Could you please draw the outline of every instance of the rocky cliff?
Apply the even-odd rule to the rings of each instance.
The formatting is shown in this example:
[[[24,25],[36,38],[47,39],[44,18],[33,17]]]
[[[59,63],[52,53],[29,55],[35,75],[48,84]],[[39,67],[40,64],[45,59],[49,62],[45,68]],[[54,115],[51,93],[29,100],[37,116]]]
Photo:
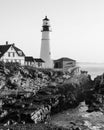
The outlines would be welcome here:
[[[104,112],[104,74],[101,75],[96,77],[93,82],[93,89],[90,91],[89,92],[87,96],[86,97],[86,103],[89,107],[89,111],[88,109],[89,112],[96,111],[100,111]]]
[[[0,108],[1,106],[0,113],[0,123],[2,123],[6,125],[9,124],[18,124],[23,123],[21,124],[32,123],[36,123],[48,121],[50,117],[50,115],[60,112],[69,108],[74,108],[79,105],[80,102],[86,99],[87,96],[86,96],[89,91],[93,89],[93,83],[91,80],[90,76],[85,73],[78,75],[73,75],[73,76],[68,73],[64,73],[60,71],[56,71],[51,69],[39,69],[31,67],[23,66],[18,65],[20,64],[14,63],[7,63],[5,64],[1,62],[0,65]]]

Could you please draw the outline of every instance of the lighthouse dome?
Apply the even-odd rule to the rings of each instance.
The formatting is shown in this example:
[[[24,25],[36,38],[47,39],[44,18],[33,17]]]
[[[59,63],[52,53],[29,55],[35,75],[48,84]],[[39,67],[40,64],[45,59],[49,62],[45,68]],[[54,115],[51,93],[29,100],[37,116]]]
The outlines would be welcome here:
[[[49,20],[46,15],[45,18],[43,20],[49,21]]]
[[[43,26],[50,26],[50,23],[48,18],[47,17],[46,15],[45,18],[43,20]]]

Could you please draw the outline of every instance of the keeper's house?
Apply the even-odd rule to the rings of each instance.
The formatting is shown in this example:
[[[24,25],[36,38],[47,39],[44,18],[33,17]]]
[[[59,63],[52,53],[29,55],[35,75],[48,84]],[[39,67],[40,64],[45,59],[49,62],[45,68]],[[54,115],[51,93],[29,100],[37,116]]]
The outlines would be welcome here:
[[[7,41],[5,45],[0,45],[0,61],[9,62],[17,62],[21,64],[22,65],[24,65],[25,61],[25,55],[22,50],[16,47],[15,44],[8,44],[8,43]]]

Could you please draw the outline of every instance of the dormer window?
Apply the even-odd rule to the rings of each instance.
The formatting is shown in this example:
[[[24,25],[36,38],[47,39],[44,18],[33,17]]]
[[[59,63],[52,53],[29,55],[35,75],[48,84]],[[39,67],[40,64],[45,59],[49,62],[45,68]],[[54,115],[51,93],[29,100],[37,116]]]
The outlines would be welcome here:
[[[22,52],[20,51],[17,52],[19,53],[17,54],[22,55]]]

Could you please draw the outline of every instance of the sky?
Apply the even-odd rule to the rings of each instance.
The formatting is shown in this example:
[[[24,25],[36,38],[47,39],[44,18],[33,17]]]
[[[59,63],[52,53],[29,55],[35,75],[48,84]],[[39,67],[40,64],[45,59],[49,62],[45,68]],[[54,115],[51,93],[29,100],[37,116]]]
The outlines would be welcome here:
[[[79,62],[104,62],[104,0],[0,0],[0,44],[5,44],[6,40],[7,41],[11,44],[11,43],[15,43],[15,44],[18,48],[22,49],[27,56],[40,57],[40,51],[41,43],[42,31],[41,33],[42,25],[42,20],[47,14],[47,16],[50,20],[50,24],[51,26],[52,32],[50,32],[50,41],[51,53],[52,59],[57,59],[63,57],[69,57],[69,58],[77,60]]]

